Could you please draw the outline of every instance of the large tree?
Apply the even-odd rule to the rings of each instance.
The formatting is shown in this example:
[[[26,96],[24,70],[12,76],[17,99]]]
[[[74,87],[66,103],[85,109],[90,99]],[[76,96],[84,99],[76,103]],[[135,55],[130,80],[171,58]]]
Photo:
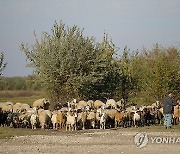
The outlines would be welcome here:
[[[70,27],[66,26],[62,21],[60,24],[55,23],[52,29],[52,34],[44,33],[39,41],[35,34],[36,41],[34,45],[30,47],[26,44],[22,43],[21,46],[21,50],[26,54],[27,58],[30,62],[30,66],[35,68],[35,73],[45,90],[49,95],[52,99],[58,100],[64,98],[69,99],[73,97],[87,99],[93,99],[99,97],[107,97],[113,94],[113,90],[115,90],[116,77],[117,73],[114,68],[115,64],[113,56],[116,51],[116,49],[112,42],[108,38],[106,33],[102,42],[96,44],[94,37],[87,37],[83,36],[83,30],[81,30],[76,26]]]

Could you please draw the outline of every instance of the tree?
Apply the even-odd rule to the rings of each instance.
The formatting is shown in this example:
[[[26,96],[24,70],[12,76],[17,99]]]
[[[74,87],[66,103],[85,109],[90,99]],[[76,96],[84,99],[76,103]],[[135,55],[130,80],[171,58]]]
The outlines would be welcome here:
[[[63,98],[70,99],[73,97],[78,98],[84,99],[93,98],[100,96],[102,97],[111,95],[111,89],[108,88],[114,88],[114,83],[108,81],[112,80],[115,76],[113,70],[114,62],[113,55],[116,51],[114,45],[108,39],[107,35],[104,35],[104,40],[100,43],[96,43],[94,37],[87,37],[83,36],[83,30],[81,30],[76,26],[70,27],[66,27],[64,23],[60,21],[60,24],[55,23],[52,29],[52,34],[44,33],[43,34],[40,41],[37,38],[35,33],[36,43],[30,48],[28,44],[21,43],[21,50],[26,54],[27,58],[30,62],[29,66],[35,68],[35,73],[46,92],[55,100],[59,100]]]
[[[143,67],[145,73],[141,74],[143,78],[143,83],[141,91],[143,91],[144,92],[146,97],[149,97],[149,99],[153,98],[155,100],[162,100],[164,96],[167,92],[169,90],[171,90],[178,94],[180,93],[180,54],[177,49],[173,48],[169,48],[167,49],[162,47],[158,44],[155,44],[153,49],[150,51],[146,51],[141,55],[144,62],[143,61],[142,69]]]
[[[138,89],[138,83],[139,77],[137,72],[140,70],[136,70],[139,68],[137,64],[138,64],[137,62],[138,56],[138,52],[130,52],[130,49],[127,48],[127,45],[124,49],[123,53],[119,60],[118,59],[119,69],[119,74],[120,78],[119,83],[119,91],[121,94],[122,98],[126,100],[127,101],[129,97],[135,96]]]
[[[1,51],[0,58],[0,77],[2,74],[2,72],[5,68],[7,64],[8,63],[4,63],[4,55]]]

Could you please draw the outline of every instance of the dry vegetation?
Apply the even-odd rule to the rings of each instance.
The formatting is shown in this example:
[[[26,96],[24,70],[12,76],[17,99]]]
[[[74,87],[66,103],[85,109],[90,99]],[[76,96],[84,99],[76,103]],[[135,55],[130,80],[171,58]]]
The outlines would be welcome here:
[[[44,96],[42,92],[38,91],[0,91],[0,102],[7,102],[7,101],[15,103],[19,102],[24,103],[28,103],[26,104],[32,105],[33,102],[38,99],[43,97]]]

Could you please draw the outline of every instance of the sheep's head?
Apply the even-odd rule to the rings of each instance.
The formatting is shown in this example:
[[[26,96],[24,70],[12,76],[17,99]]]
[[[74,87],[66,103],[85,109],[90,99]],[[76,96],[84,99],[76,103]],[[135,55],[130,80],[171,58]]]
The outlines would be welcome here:
[[[46,109],[48,109],[50,104],[49,100],[46,100],[45,98],[44,103],[44,109],[48,110]]]

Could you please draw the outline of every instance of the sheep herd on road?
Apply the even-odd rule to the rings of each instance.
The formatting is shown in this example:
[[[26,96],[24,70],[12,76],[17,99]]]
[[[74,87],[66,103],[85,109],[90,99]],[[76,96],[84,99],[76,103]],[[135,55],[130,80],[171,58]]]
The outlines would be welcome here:
[[[93,101],[92,100],[84,101],[85,100],[78,101],[74,99],[70,102],[62,104],[57,104],[54,110],[49,110],[50,102],[44,98],[34,101],[32,108],[29,104],[18,103],[14,104],[11,102],[0,103],[0,126],[7,126],[17,128],[30,128],[34,129],[38,128],[45,129],[55,129],[53,130],[63,129],[71,131],[75,130],[94,129],[102,129],[124,127],[138,127],[154,125],[162,125],[163,119],[163,110],[160,102],[158,101],[149,106],[141,106],[138,109],[134,103],[128,106],[125,105],[125,102],[122,98],[120,101],[116,101],[113,99],[107,99],[105,103],[99,100]],[[180,104],[178,104],[174,107],[173,122],[174,124],[178,124],[180,120]]]

